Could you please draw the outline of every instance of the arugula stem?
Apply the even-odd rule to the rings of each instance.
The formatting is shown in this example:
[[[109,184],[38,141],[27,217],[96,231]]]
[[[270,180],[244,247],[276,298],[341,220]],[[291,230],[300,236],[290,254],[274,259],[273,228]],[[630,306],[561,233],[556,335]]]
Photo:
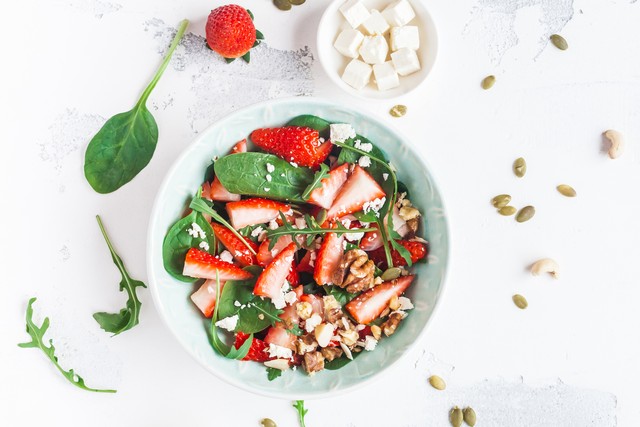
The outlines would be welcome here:
[[[270,241],[274,237],[279,237],[285,235],[297,236],[298,235],[303,235],[335,233],[339,235],[344,234],[356,233],[363,232],[369,232],[378,231],[378,228],[356,228],[343,230],[341,229],[312,228],[296,229],[283,229],[279,228],[272,230],[267,230],[267,237]]]

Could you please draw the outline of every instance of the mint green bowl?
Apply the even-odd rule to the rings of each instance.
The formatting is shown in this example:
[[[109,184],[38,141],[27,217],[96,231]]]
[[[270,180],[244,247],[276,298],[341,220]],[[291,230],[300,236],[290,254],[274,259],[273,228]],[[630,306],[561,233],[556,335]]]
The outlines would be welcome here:
[[[449,256],[449,233],[441,195],[425,163],[406,138],[366,112],[314,98],[300,97],[270,101],[250,106],[229,115],[203,131],[175,162],[167,174],[159,190],[151,216],[148,233],[147,264],[150,289],[157,309],[169,328],[184,348],[209,371],[226,382],[248,391],[271,397],[294,399],[318,398],[348,391],[364,385],[399,361],[411,346],[420,340],[433,313],[443,289]],[[236,141],[246,137],[255,128],[280,126],[301,113],[316,115],[333,122],[351,123],[358,133],[368,138],[386,152],[398,171],[398,176],[408,187],[412,201],[424,214],[422,228],[423,234],[430,242],[429,263],[415,266],[416,279],[407,293],[415,306],[393,337],[382,339],[376,349],[361,356],[338,371],[323,371],[310,378],[303,372],[290,370],[274,381],[268,381],[264,366],[254,362],[244,362],[226,359],[216,354],[209,344],[207,333],[208,323],[189,299],[195,285],[180,283],[165,272],[162,261],[162,244],[165,233],[183,212],[186,204],[201,183],[204,172],[213,156],[226,154]]]

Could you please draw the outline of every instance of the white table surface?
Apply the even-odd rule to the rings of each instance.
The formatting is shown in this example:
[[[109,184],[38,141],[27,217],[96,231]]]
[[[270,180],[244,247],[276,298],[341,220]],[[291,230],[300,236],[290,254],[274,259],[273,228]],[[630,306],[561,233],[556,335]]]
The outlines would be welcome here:
[[[3,3],[1,87],[0,162],[3,236],[0,240],[2,279],[0,354],[0,425],[103,426],[257,426],[261,417],[271,417],[282,427],[298,425],[290,402],[260,397],[231,387],[204,371],[178,344],[160,320],[147,289],[139,292],[143,303],[140,325],[112,339],[90,317],[96,311],[117,311],[124,303],[124,294],[117,293],[118,273],[112,263],[93,217],[100,213],[113,241],[133,276],[145,280],[146,228],[154,196],[166,169],[201,129],[232,110],[263,99],[304,94],[358,106],[401,128],[427,157],[445,195],[453,234],[453,260],[442,304],[427,333],[403,364],[364,389],[339,397],[308,401],[307,426],[447,426],[447,410],[455,404],[475,407],[479,426],[630,426],[638,423],[640,259],[640,148],[640,4],[632,0],[431,0],[426,2],[439,28],[440,52],[435,71],[419,92],[398,100],[409,107],[408,115],[397,120],[386,114],[393,102],[368,103],[345,95],[329,83],[315,55],[315,30],[326,0],[312,0],[284,14],[267,0],[237,1],[252,9],[269,45],[255,51],[252,65],[226,65],[203,53],[193,34],[189,49],[181,48],[149,100],[160,129],[160,140],[152,163],[132,182],[111,195],[94,194],[82,175],[83,156],[87,141],[107,117],[131,107],[159,63],[173,28],[184,17],[192,21],[189,31],[201,37],[208,11],[221,3],[208,1],[35,0]],[[24,313],[29,298],[37,295],[36,318],[51,317],[50,337],[55,340],[63,367],[74,367],[91,386],[118,388],[116,395],[89,394],[66,383],[39,351],[19,349],[16,343],[29,340],[24,330]],[[514,195],[514,205],[534,204],[538,214],[525,225],[497,215],[488,200],[504,191]],[[613,162],[603,151],[601,133],[611,127],[625,134],[628,144],[625,155]],[[526,268],[532,261],[545,256],[555,257],[563,269],[560,280],[531,277]],[[511,175],[511,162],[523,155],[530,167],[524,180]],[[546,42],[549,33],[564,34],[570,49],[562,53]],[[579,192],[576,199],[563,199],[553,188],[560,183],[571,183]],[[432,372],[446,378],[448,389],[439,393],[426,384]],[[526,311],[515,309],[510,297],[518,291],[530,300]],[[482,91],[478,84],[488,73],[498,76],[492,90]]]

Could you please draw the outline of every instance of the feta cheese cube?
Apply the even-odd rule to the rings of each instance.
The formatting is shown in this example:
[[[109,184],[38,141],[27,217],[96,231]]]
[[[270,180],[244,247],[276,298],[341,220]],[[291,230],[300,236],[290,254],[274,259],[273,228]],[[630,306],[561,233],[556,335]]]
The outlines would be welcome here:
[[[402,48],[408,48],[412,50],[418,50],[420,42],[419,37],[419,31],[417,26],[406,26],[402,27],[395,27],[391,28],[390,37],[391,48],[394,52]]]
[[[356,28],[362,24],[370,15],[368,10],[363,3],[359,0],[347,0],[339,9],[345,18],[352,28]]]
[[[359,50],[359,52],[365,62],[369,64],[379,64],[385,62],[388,52],[388,45],[385,38],[380,35],[377,36],[365,37]]]
[[[360,31],[352,29],[344,29],[339,35],[334,43],[334,47],[343,55],[347,57],[353,58],[357,58],[359,55],[358,51],[364,39],[364,37]]]
[[[402,48],[397,51],[391,54],[391,58],[394,66],[397,72],[401,76],[406,76],[420,70],[420,64],[416,52],[408,48]]]
[[[400,83],[398,75],[393,65],[392,61],[388,61],[381,64],[377,64],[373,65],[373,71],[377,85],[379,90],[382,91],[398,87]]]
[[[398,0],[385,8],[382,13],[383,16],[390,25],[397,27],[401,27],[407,24],[415,17],[415,13],[411,5],[408,0]]]
[[[341,143],[347,140],[347,139],[351,139],[356,137],[356,133],[354,128],[349,124],[345,124],[340,123],[336,124],[330,124],[330,137],[331,141],[339,142]]]
[[[385,33],[389,30],[390,26],[389,25],[380,12],[376,10],[372,10],[370,16],[362,23],[362,27],[368,35],[381,35]]]
[[[369,83],[372,72],[371,66],[357,59],[353,59],[346,67],[342,76],[342,80],[354,88],[358,90],[362,89]]]

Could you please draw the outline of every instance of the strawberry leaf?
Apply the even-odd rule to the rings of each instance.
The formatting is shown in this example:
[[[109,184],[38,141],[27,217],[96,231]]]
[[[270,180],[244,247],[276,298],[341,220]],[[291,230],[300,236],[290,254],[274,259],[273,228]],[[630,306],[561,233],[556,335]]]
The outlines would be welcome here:
[[[238,58],[224,58],[227,63],[231,63],[237,59]]]
[[[250,63],[250,51],[247,51],[242,57],[242,58],[246,63]]]
[[[262,32],[256,29],[256,39],[259,40],[263,40],[264,38],[264,36]]]

